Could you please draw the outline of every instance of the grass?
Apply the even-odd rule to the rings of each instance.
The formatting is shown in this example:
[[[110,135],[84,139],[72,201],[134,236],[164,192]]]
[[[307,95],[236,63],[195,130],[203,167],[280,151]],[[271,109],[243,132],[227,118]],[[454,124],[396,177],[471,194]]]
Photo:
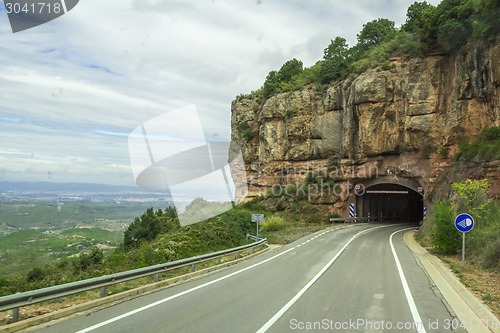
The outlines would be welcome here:
[[[493,314],[498,318],[500,318],[500,272],[485,271],[482,268],[472,261],[466,259],[464,267],[461,267],[461,257],[457,256],[448,256],[440,255],[439,257],[450,269],[457,278],[477,297],[483,301],[490,309]]]
[[[260,236],[268,239],[268,244],[286,245],[298,239],[307,235],[318,231],[326,228],[329,225],[321,224],[315,225],[297,222],[288,224],[286,228],[281,229],[272,231],[261,231]]]

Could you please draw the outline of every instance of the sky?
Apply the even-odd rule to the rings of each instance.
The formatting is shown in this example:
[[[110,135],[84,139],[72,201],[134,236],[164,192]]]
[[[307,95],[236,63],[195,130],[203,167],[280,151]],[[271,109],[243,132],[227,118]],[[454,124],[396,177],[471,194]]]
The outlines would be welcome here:
[[[128,145],[128,135],[149,120],[171,111],[191,105],[195,106],[208,141],[228,141],[230,137],[231,102],[236,96],[259,88],[269,71],[279,69],[284,62],[293,58],[301,60],[307,68],[320,59],[331,39],[342,35],[350,45],[356,44],[356,35],[366,22],[383,17],[391,19],[399,26],[405,21],[406,9],[414,0],[226,0],[81,0],[75,8],[55,20],[28,30],[12,33],[4,5],[0,3],[0,181],[88,182],[121,185],[135,185]],[[176,133],[192,131],[191,122],[178,121]],[[430,0],[435,6],[440,0]]]

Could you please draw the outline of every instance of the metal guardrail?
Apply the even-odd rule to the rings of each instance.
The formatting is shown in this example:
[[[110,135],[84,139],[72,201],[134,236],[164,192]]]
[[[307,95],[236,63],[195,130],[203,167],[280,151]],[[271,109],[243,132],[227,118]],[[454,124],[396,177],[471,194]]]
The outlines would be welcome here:
[[[0,312],[9,310],[13,310],[13,318],[12,323],[18,321],[20,307],[26,306],[91,290],[101,288],[101,297],[106,297],[106,287],[116,284],[156,274],[154,282],[158,282],[160,273],[182,267],[191,265],[194,272],[195,264],[214,259],[218,259],[219,264],[222,256],[239,253],[245,250],[252,249],[266,243],[268,239],[264,238],[253,243],[234,248],[166,263],[127,271],[74,282],[30,291],[13,294],[8,296],[0,297]]]

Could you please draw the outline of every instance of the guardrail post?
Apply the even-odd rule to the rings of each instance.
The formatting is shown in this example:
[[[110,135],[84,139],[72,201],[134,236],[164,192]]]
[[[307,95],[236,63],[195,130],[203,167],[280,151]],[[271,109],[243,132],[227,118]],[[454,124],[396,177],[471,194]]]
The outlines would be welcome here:
[[[100,290],[100,297],[102,298],[107,296],[107,291],[105,286],[103,287],[101,287]]]
[[[191,268],[191,272],[195,272],[196,268],[194,263],[193,263]]]
[[[159,273],[156,273],[154,277],[154,282],[156,282],[154,283],[159,282]]]
[[[12,310],[12,321],[10,322],[14,323],[19,321],[19,308],[15,308],[13,309]]]

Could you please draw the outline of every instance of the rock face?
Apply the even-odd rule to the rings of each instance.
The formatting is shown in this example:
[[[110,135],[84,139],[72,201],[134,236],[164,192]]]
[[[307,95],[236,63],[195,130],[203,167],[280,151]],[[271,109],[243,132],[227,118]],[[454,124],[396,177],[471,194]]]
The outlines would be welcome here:
[[[500,125],[500,45],[487,47],[477,44],[471,45],[458,56],[452,57],[439,55],[405,61],[393,58],[389,70],[371,69],[355,77],[318,89],[315,85],[308,86],[302,90],[276,95],[264,101],[252,97],[236,99],[232,104],[232,141],[241,145],[246,166],[251,195],[262,194],[275,184],[292,183],[309,172],[321,170],[347,170],[348,177],[343,172],[332,178],[342,181],[361,179],[353,171],[371,166],[384,169],[382,173],[414,179],[425,188],[431,186],[433,177],[437,177],[437,151],[444,149],[453,149],[461,137],[476,135],[486,126]],[[243,135],[241,124],[254,135]]]

